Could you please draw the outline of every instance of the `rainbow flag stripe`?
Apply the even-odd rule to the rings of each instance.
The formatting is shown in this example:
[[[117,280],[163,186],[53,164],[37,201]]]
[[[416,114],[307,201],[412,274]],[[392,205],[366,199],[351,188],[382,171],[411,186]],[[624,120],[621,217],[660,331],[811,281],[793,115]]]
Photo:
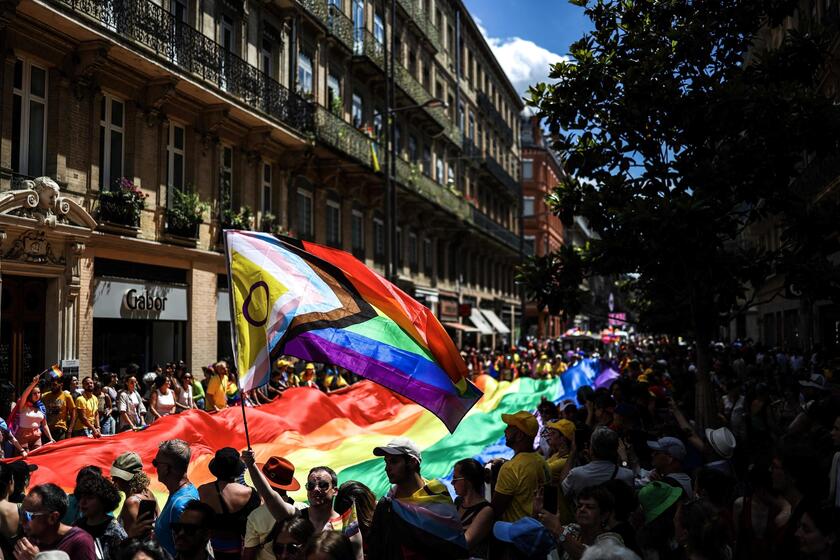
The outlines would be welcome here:
[[[304,480],[309,468],[326,464],[337,471],[340,481],[357,480],[369,486],[378,497],[384,495],[389,488],[382,459],[372,456],[372,449],[398,436],[409,437],[417,443],[423,452],[422,474],[426,479],[449,478],[454,463],[462,458],[475,457],[486,460],[509,453],[502,441],[504,429],[500,414],[535,409],[543,396],[556,402],[563,398],[573,398],[578,387],[593,382],[602,369],[597,361],[585,361],[567,371],[559,380],[518,379],[512,382],[500,382],[486,375],[475,380],[485,394],[452,434],[427,410],[404,397],[371,382],[363,381],[341,391],[325,394],[316,389],[302,388],[290,389],[274,402],[260,407],[247,409],[250,436],[258,462],[265,462],[271,455],[284,456],[296,466],[298,480]],[[32,452],[27,460],[40,468],[32,474],[32,483],[53,482],[72,491],[78,470],[85,465],[98,465],[107,473],[112,462],[120,453],[130,450],[140,454],[153,482],[153,490],[165,498],[165,490],[157,481],[151,462],[161,441],[177,437],[189,442],[193,453],[188,475],[193,484],[199,485],[214,480],[207,467],[216,449],[227,446],[245,449],[245,440],[241,411],[238,407],[212,414],[195,410],[161,419],[142,432],[127,432],[98,440],[75,438],[44,446]],[[306,500],[304,490],[291,495],[297,500]]]
[[[291,355],[305,360],[334,364],[378,383],[410,399],[434,413],[452,431],[481,395],[477,388],[468,380],[466,366],[450,338],[430,310],[417,302],[348,253],[312,243],[255,232],[226,231],[225,236],[231,282],[232,316],[236,334],[236,356],[240,387],[245,391],[268,383],[272,361],[283,355]]]

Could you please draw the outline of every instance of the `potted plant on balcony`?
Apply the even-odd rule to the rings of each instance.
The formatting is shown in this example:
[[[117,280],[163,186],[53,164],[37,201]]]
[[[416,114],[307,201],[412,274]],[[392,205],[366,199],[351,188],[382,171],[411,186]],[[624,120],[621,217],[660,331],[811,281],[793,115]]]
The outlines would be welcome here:
[[[266,212],[262,214],[260,222],[260,231],[266,233],[273,233],[275,228],[277,224],[277,218],[272,212]]]
[[[194,239],[198,238],[198,229],[204,218],[204,213],[210,209],[210,205],[206,202],[201,201],[199,195],[191,189],[183,190],[175,189],[173,193],[172,207],[166,209],[166,230],[168,234]]]
[[[253,212],[249,207],[245,206],[239,208],[238,212],[231,209],[225,209],[222,214],[222,223],[223,229],[250,230],[253,228],[254,222],[254,217]]]
[[[105,222],[131,228],[139,228],[141,212],[145,208],[147,195],[128,178],[123,177],[116,180],[113,186],[110,190],[100,192],[99,199],[99,219]]]
[[[331,99],[330,110],[332,114],[338,117],[343,117],[344,104],[341,96],[336,96]]]

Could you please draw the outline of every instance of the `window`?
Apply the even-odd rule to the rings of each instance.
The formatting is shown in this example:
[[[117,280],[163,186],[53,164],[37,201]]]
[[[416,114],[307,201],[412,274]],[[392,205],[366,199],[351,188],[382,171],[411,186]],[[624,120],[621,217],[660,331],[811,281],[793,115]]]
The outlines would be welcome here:
[[[311,239],[313,236],[313,198],[310,192],[304,189],[298,189],[297,194],[298,218],[297,222],[298,230],[298,237],[302,239]]]
[[[351,235],[352,251],[354,255],[363,260],[365,250],[364,227],[364,213],[358,210],[353,210],[351,217]]]
[[[354,128],[361,128],[363,121],[363,101],[360,95],[354,93],[352,97],[352,120]]]
[[[233,148],[229,146],[222,146],[221,153],[220,186],[220,209],[223,213],[226,210],[232,210],[232,201],[233,153]]]
[[[298,91],[304,94],[313,94],[313,71],[311,58],[306,52],[300,51],[298,58]]]
[[[375,261],[380,262],[384,261],[385,253],[385,238],[384,223],[382,219],[378,218],[373,218],[373,225],[374,247],[374,257]]]
[[[393,140],[395,148],[394,149],[398,157],[400,156],[401,146],[401,128],[399,124],[394,125],[394,138]]]
[[[413,271],[416,271],[418,267],[418,250],[417,235],[414,233],[408,233],[408,257],[410,269]]]
[[[381,109],[375,109],[374,112],[373,118],[374,132],[377,139],[381,140],[383,133],[383,117]]]
[[[123,175],[124,131],[124,103],[108,94],[103,94],[100,105],[99,171],[100,189],[107,190]]]
[[[378,13],[374,15],[374,37],[376,41],[379,45],[384,45],[385,41],[385,30],[384,28],[383,17]]]
[[[450,162],[447,166],[448,171],[447,184],[450,186],[454,186],[456,182],[455,172],[454,167],[454,165]]]
[[[475,138],[475,119],[474,115],[471,111],[469,114],[469,123],[468,136],[470,140],[474,140]]]
[[[460,103],[459,105],[458,124],[460,131],[463,132],[465,131],[465,107],[463,103]]]
[[[173,200],[174,190],[183,190],[184,186],[185,128],[171,121],[168,132],[167,153],[167,171],[168,201],[171,207]]]
[[[272,167],[270,163],[265,162],[263,163],[262,186],[262,196],[261,205],[263,216],[266,214],[272,213],[273,204],[272,179]]]
[[[535,197],[531,196],[523,196],[523,216],[533,216],[535,212]]]
[[[533,179],[533,160],[527,159],[522,161],[522,177],[526,180]]]
[[[402,228],[397,226],[396,231],[395,241],[396,249],[396,256],[397,266],[401,268],[404,266],[404,254],[402,240]]]
[[[425,274],[431,277],[433,268],[432,245],[432,241],[427,238],[423,238],[423,263]]]
[[[526,255],[534,255],[535,243],[535,235],[524,235],[524,251]]]
[[[328,199],[326,207],[326,236],[327,244],[334,246],[339,246],[341,243],[341,206],[339,202]]]
[[[443,159],[441,155],[437,155],[436,162],[436,181],[441,184],[444,184],[444,163]]]
[[[413,135],[409,135],[408,140],[408,147],[409,159],[412,163],[417,161],[418,156],[417,143],[417,138]]]
[[[269,77],[274,77],[274,66],[273,62],[274,58],[274,46],[271,40],[265,38],[262,40],[261,51],[261,58],[262,72]]]
[[[342,114],[343,110],[341,99],[341,95],[340,80],[338,76],[331,72],[328,76],[327,83],[327,90],[328,106],[333,113],[340,116]]]
[[[430,146],[426,145],[423,150],[423,163],[422,161],[423,169],[423,173],[427,176],[431,176],[432,170],[431,168],[432,164],[432,154]]]
[[[17,59],[14,67],[13,104],[12,167],[14,171],[31,176],[39,176],[44,174],[46,138],[47,73],[45,69],[35,65],[28,61]]]

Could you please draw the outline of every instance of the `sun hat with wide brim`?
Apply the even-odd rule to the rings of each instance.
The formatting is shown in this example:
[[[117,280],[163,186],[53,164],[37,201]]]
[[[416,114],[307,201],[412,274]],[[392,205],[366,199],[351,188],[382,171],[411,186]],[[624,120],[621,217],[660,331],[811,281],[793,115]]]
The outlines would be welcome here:
[[[645,517],[645,524],[649,524],[674,504],[681,497],[683,490],[679,488],[660,481],[653,481],[642,487],[639,493],[638,498]]]
[[[709,444],[717,454],[726,459],[732,458],[736,447],[736,440],[733,433],[725,427],[714,429],[707,428],[705,431],[706,438]]]

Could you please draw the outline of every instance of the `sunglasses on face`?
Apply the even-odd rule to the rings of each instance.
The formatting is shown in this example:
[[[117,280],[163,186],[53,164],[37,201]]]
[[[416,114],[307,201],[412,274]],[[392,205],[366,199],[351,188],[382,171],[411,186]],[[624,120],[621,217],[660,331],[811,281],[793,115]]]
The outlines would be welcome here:
[[[316,487],[322,490],[326,490],[330,488],[330,482],[324,481],[320,481],[316,484],[315,482],[307,482],[306,487],[307,491],[313,491]]]
[[[201,530],[202,527],[198,525],[178,522],[170,523],[171,530],[174,536],[175,535],[181,532],[187,535],[194,535],[197,531]]]
[[[31,522],[34,517],[42,516],[47,514],[50,512],[31,512],[21,509],[22,516],[25,522]]]
[[[286,553],[292,554],[296,554],[301,549],[302,545],[293,543],[274,543],[273,547],[273,551],[276,555],[280,555]]]

